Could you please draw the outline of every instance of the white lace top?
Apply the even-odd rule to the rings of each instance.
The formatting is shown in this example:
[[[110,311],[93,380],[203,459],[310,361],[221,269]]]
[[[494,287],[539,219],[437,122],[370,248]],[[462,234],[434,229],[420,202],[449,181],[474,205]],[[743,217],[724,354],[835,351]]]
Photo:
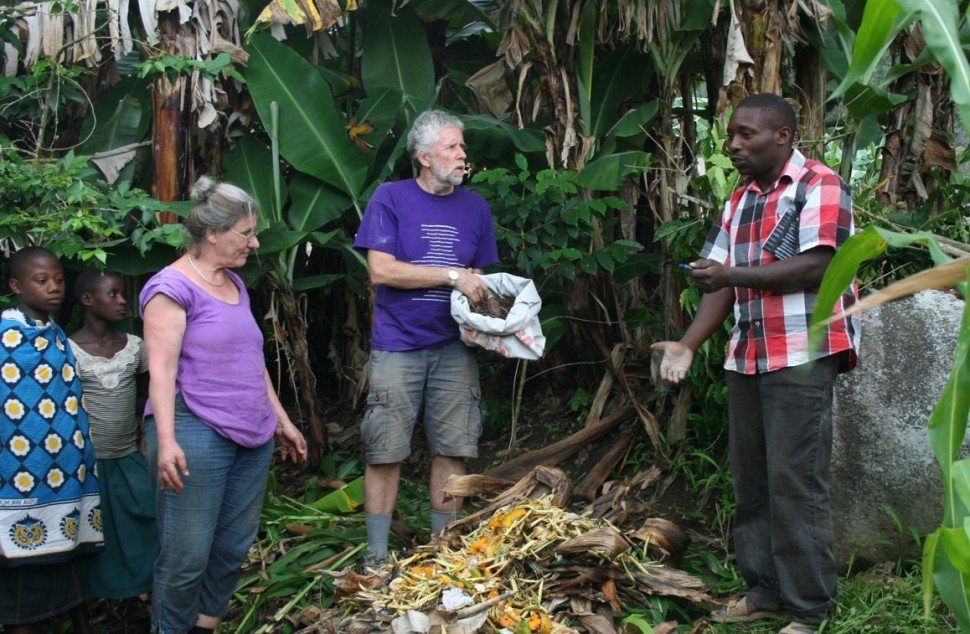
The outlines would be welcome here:
[[[72,348],[77,359],[77,370],[83,384],[83,403],[89,415],[91,439],[97,459],[121,458],[137,450],[139,416],[136,410],[136,375],[147,371],[147,359],[142,339],[128,333],[126,345],[110,359],[89,354],[72,340]]]

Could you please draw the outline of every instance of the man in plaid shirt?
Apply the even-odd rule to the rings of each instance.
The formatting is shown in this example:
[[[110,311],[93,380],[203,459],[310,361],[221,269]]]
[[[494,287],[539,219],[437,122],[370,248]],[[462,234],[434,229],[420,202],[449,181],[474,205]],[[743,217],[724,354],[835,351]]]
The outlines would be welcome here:
[[[734,313],[734,323],[725,363],[729,396],[729,452],[736,503],[734,538],[737,561],[748,586],[747,595],[712,613],[713,620],[739,622],[788,614],[793,620],[781,634],[813,633],[834,608],[837,586],[830,505],[829,478],[832,437],[832,392],[837,373],[855,366],[860,326],[854,318],[833,322],[818,353],[808,350],[808,327],[822,277],[835,252],[853,232],[852,204],[848,189],[836,173],[792,148],[797,119],[789,102],[774,94],[758,94],[741,101],[727,127],[726,149],[744,181],[727,202],[698,259],[689,265],[692,280],[704,293],[696,318],[679,341],[658,342],[652,347],[662,352],[661,377],[676,384],[687,375],[695,350]],[[856,300],[855,284],[844,293],[834,310],[840,312]]]

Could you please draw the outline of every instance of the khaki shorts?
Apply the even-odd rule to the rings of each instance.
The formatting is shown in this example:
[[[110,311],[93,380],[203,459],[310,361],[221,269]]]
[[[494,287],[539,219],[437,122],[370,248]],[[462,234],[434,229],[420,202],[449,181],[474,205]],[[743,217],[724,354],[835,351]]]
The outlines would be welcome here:
[[[419,415],[423,411],[424,426],[431,456],[462,457],[477,457],[482,425],[481,396],[478,367],[474,352],[459,341],[438,348],[401,352],[374,350],[370,354],[368,405],[361,428],[366,462],[370,464],[385,464],[401,462],[410,455],[412,434]]]

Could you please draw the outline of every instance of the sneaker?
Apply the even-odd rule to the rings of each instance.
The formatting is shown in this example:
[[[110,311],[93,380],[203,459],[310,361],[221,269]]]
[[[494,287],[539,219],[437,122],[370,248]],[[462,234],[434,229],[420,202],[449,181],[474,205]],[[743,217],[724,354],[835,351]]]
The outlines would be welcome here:
[[[818,631],[815,625],[814,625],[794,620],[779,631],[779,634],[814,634]]]
[[[378,556],[370,554],[367,554],[360,563],[363,569],[368,570],[366,569],[375,570],[381,568],[388,562],[388,557],[386,554],[383,556]]]
[[[720,608],[710,613],[710,620],[721,623],[740,623],[772,618],[779,616],[778,613],[759,609],[744,596],[734,601],[729,602]]]

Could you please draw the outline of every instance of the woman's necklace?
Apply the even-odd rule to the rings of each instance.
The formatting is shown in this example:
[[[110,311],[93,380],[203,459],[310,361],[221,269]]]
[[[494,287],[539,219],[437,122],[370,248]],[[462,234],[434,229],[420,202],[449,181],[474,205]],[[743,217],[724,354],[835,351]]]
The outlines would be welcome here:
[[[198,268],[193,259],[190,255],[186,254],[189,262],[191,266],[202,278],[206,282],[212,286],[217,287],[223,286],[227,282],[225,277],[222,282],[217,284],[213,282]]]

